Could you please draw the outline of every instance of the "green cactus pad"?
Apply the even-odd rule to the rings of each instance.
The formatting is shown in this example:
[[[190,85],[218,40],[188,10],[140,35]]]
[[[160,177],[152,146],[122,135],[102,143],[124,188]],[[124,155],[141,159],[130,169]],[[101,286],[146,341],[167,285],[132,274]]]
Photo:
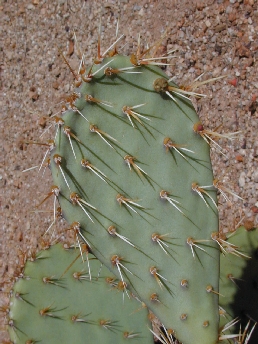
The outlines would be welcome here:
[[[56,118],[57,128],[55,146],[51,151],[51,169],[58,199],[64,216],[75,231],[91,248],[98,259],[127,284],[131,291],[139,296],[167,328],[173,329],[176,336],[185,344],[201,344],[212,344],[217,342],[219,317],[218,308],[219,254],[218,244],[211,238],[211,233],[218,231],[218,217],[216,205],[216,189],[212,187],[213,177],[209,153],[210,148],[203,138],[204,130],[191,103],[177,86],[170,82],[160,68],[139,62],[133,65],[129,57],[117,55],[104,59],[100,64],[96,64],[82,76],[84,80],[68,100],[61,119]],[[73,222],[81,224],[74,229]]]
[[[237,228],[237,230],[228,240],[230,244],[234,245],[238,253],[239,253],[237,257],[228,254],[222,255],[220,263],[220,294],[221,292],[220,303],[221,307],[226,311],[226,315],[221,318],[221,325],[223,325],[231,319],[238,318],[241,322],[243,330],[250,319],[251,323],[248,330],[250,330],[254,323],[258,321],[258,292],[257,288],[258,282],[258,229],[248,231],[243,227]],[[248,344],[257,343],[258,337],[258,331],[255,329]],[[236,328],[240,328],[238,323],[235,327],[230,330],[236,331]]]
[[[35,343],[49,344],[66,343],[101,343],[105,344],[124,343],[153,343],[153,338],[149,329],[151,324],[147,321],[148,311],[126,291],[121,287],[121,283],[103,266],[100,272],[100,262],[89,253],[88,261],[82,262],[79,249],[64,249],[60,243],[48,249],[39,253],[35,261],[27,261],[24,271],[23,277],[15,283],[10,301],[9,326],[10,339],[16,344]],[[130,298],[124,296],[127,292]],[[90,267],[88,270],[88,262]]]

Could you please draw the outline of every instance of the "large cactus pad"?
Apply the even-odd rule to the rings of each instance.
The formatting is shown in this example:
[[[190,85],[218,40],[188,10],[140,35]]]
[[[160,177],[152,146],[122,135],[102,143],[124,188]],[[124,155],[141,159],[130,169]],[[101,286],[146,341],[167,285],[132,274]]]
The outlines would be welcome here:
[[[76,234],[88,244],[96,256],[125,283],[132,292],[137,294],[158,317],[167,328],[172,328],[176,336],[185,344],[200,344],[211,344],[217,342],[218,324],[218,292],[219,250],[211,234],[218,231],[218,220],[216,204],[216,192],[201,187],[212,185],[213,178],[208,145],[200,134],[203,128],[191,103],[177,86],[170,82],[160,68],[143,63],[132,58],[116,55],[104,59],[82,75],[83,81],[67,101],[67,109],[63,111],[62,118],[56,118],[57,130],[55,145],[51,147],[51,168],[55,186],[50,190],[59,200],[63,214]]]

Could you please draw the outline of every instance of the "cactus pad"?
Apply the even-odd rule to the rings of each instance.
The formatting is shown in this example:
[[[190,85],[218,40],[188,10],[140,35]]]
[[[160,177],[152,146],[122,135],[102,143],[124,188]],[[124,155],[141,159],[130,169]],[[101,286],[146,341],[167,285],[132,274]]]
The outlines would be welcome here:
[[[228,240],[232,246],[237,250],[239,256],[223,255],[220,262],[220,292],[222,296],[220,298],[220,305],[226,313],[227,315],[221,319],[221,325],[223,325],[231,319],[236,319],[240,320],[243,329],[250,320],[249,331],[252,327],[254,322],[258,322],[258,294],[257,290],[258,280],[258,258],[257,254],[258,250],[258,229],[247,231],[244,227],[240,227],[233,235],[229,236]],[[251,337],[250,344],[257,343],[258,334],[257,327]],[[239,328],[239,324],[236,324],[235,328]]]
[[[77,236],[84,240],[96,256],[148,306],[167,328],[171,328],[179,339],[186,344],[204,343],[211,344],[217,341],[219,316],[218,311],[218,290],[219,252],[217,243],[210,236],[218,230],[218,218],[216,204],[216,188],[205,189],[214,183],[208,145],[200,134],[204,131],[193,106],[182,90],[172,83],[159,67],[153,66],[144,59],[114,55],[97,62],[88,70],[83,69],[78,77],[74,93],[68,98],[61,117],[56,118],[57,129],[55,139],[55,145],[51,147],[51,169],[55,186],[52,192],[58,199],[64,216]]]
[[[88,259],[90,270],[86,261],[82,263],[79,249],[65,249],[59,244],[40,252],[34,262],[27,261],[23,276],[14,286],[10,303],[9,324],[9,331],[11,339],[15,344],[34,343],[50,344],[63,343],[129,343],[153,343],[152,335],[149,329],[150,325],[147,319],[148,311],[125,290],[123,286],[109,270],[104,267],[100,270],[100,262],[89,253]],[[130,299],[123,297],[124,293],[128,293]]]

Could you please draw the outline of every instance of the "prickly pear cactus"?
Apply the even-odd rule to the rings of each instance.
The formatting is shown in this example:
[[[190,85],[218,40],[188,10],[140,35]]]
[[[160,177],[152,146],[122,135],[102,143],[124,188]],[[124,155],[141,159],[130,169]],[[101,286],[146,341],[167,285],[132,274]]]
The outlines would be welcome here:
[[[146,308],[142,308],[141,303],[137,302],[131,295],[131,300],[123,297],[123,293],[129,293],[109,270],[104,267],[100,270],[100,263],[93,255],[88,255],[88,261],[82,262],[79,251],[71,248],[65,250],[60,243],[45,251],[40,252],[33,262],[27,261],[23,276],[14,286],[10,303],[9,324],[9,333],[14,344],[27,343],[45,343],[49,344],[64,343],[125,343],[129,342],[146,343],[154,343],[147,318],[148,313]]]
[[[238,255],[234,257],[231,255],[222,255],[220,265],[220,291],[221,295],[220,300],[220,304],[222,308],[226,313],[221,318],[221,324],[225,324],[229,321],[229,317],[240,320],[243,329],[250,322],[248,328],[248,332],[250,332],[253,326],[258,320],[258,310],[257,306],[258,296],[257,290],[258,280],[258,228],[248,231],[243,227],[241,227],[229,237],[231,247],[237,249]],[[257,327],[250,337],[252,339],[247,343],[257,343],[258,334]],[[239,327],[237,323],[234,328]]]
[[[139,297],[184,344],[210,344],[217,343],[219,316],[218,308],[219,248],[213,234],[218,231],[218,217],[216,203],[216,188],[213,184],[213,176],[209,153],[211,140],[208,132],[203,127],[185,91],[174,85],[155,63],[155,59],[147,59],[147,52],[126,57],[117,54],[116,49],[106,57],[97,59],[89,70],[82,64],[75,81],[76,87],[62,111],[62,116],[55,118],[57,128],[55,138],[49,145],[51,156],[50,164],[54,182],[49,195],[53,194],[58,200],[64,216],[77,237],[83,239],[98,259],[102,262]]]

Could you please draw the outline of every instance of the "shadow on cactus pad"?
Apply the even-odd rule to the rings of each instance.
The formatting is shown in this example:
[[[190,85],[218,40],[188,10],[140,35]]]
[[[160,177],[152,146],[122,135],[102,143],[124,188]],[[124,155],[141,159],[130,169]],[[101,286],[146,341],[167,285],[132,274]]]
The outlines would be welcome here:
[[[234,301],[231,305],[234,317],[238,317],[242,320],[240,321],[243,329],[251,318],[254,322],[258,322],[258,247],[254,252],[251,258],[248,262],[246,267],[243,272],[242,279],[237,281],[238,290],[235,296]],[[258,327],[256,327],[250,339],[249,344],[254,344],[258,343]]]

